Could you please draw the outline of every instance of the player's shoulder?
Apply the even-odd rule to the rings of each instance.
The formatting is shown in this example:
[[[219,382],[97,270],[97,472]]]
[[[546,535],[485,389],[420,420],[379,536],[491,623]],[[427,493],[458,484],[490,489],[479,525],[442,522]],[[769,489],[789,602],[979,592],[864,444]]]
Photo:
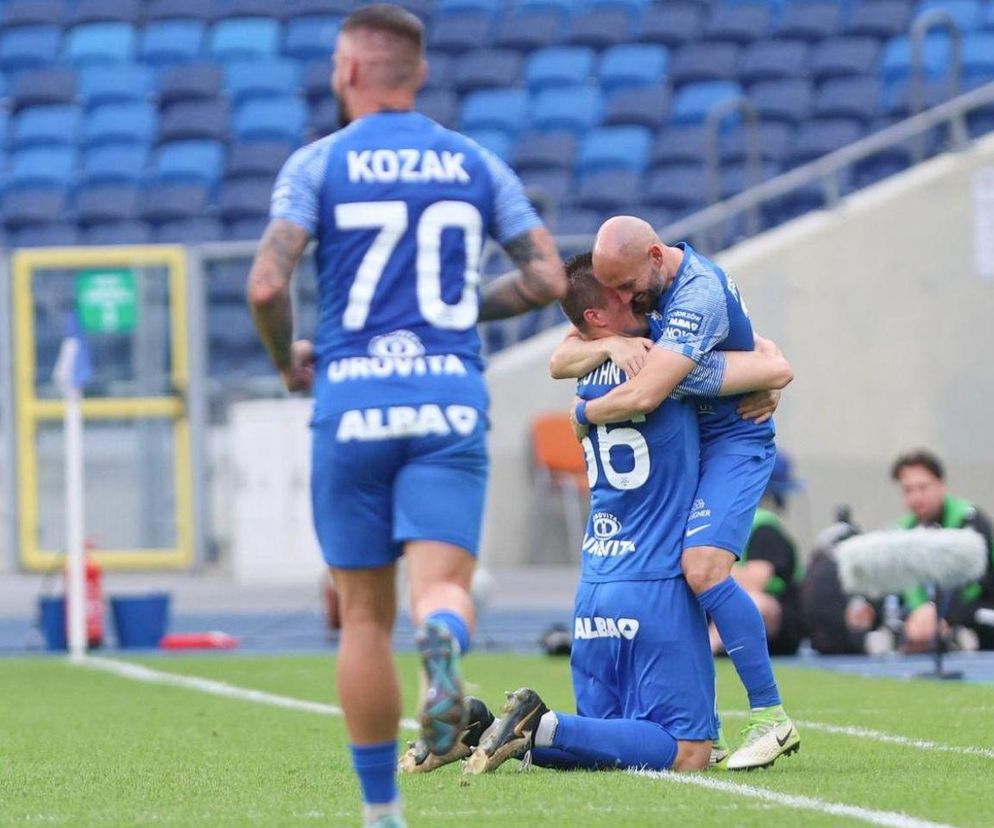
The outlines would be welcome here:
[[[305,173],[324,166],[327,162],[329,154],[332,148],[341,138],[340,132],[334,132],[299,148],[292,153],[284,164],[284,173]]]

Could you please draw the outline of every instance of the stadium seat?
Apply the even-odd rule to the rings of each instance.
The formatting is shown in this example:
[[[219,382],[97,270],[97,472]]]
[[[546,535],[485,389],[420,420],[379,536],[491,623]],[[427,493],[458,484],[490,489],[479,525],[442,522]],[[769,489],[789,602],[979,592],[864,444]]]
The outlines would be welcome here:
[[[422,90],[438,88],[450,89],[452,85],[452,75],[454,60],[452,56],[439,52],[429,52],[426,57],[428,65],[428,75]],[[330,70],[327,75],[330,79]]]
[[[190,19],[167,19],[147,23],[142,32],[139,40],[138,53],[142,61],[155,66],[165,66],[192,61],[199,57],[202,52],[206,29],[203,21]]]
[[[156,177],[161,180],[197,180],[210,183],[219,179],[224,167],[225,155],[225,147],[220,141],[190,140],[173,142],[160,146],[156,151],[153,158],[153,170]]]
[[[428,45],[431,49],[447,53],[458,53],[491,45],[496,21],[490,13],[470,12],[447,14],[435,21],[428,38]]]
[[[114,22],[85,24],[75,27],[67,32],[64,48],[64,56],[67,61],[77,66],[81,66],[92,63],[124,63],[130,61],[135,51],[136,31],[134,27],[127,23]]]
[[[672,56],[669,69],[671,81],[677,87],[692,83],[708,81],[730,81],[737,78],[741,47],[730,43],[693,42],[683,47]]]
[[[601,215],[599,211],[591,209],[567,209],[560,209],[555,215],[552,228],[555,233],[561,235],[595,235],[601,224]]]
[[[668,86],[646,86],[634,88],[623,89],[610,97],[607,103],[603,120],[604,125],[635,125],[648,127],[657,131],[668,119],[670,107],[670,95]]]
[[[596,49],[603,49],[629,41],[633,31],[633,19],[630,13],[621,8],[605,8],[574,12],[567,27],[565,42],[573,45],[586,46]]]
[[[978,0],[922,0],[916,6],[914,14],[915,20],[933,10],[939,10],[944,12],[952,18],[960,32],[969,32],[981,26],[983,22],[983,4]]]
[[[884,112],[889,116],[899,118],[906,118],[911,114],[911,86],[910,79],[906,78],[895,82],[885,84],[883,89],[882,104]],[[925,80],[923,88],[923,108],[927,109],[936,106],[952,97],[953,92],[948,78],[933,78]]]
[[[273,181],[293,150],[292,144],[284,142],[252,142],[232,144],[229,149],[225,174],[225,179],[235,179],[243,177],[266,176]]]
[[[144,222],[132,220],[94,224],[82,230],[80,237],[81,243],[88,245],[141,245],[151,243],[153,239],[151,228]]]
[[[845,34],[852,36],[866,36],[884,40],[908,32],[910,26],[912,14],[911,6],[904,0],[867,0],[854,7],[844,29]]]
[[[481,12],[495,16],[501,13],[504,5],[503,0],[437,0],[434,13],[442,15],[465,12]]]
[[[906,169],[913,164],[913,155],[909,146],[894,146],[882,152],[856,162],[853,167],[852,179],[854,186],[860,188],[868,186]]]
[[[794,126],[783,122],[771,121],[759,123],[758,148],[761,159],[781,166],[789,158],[793,147],[795,132]],[[748,160],[749,144],[746,124],[740,124],[737,128],[721,136],[719,147],[720,160],[722,164],[738,164]]]
[[[202,214],[208,206],[210,193],[209,185],[203,182],[182,182],[165,180],[148,185],[142,193],[139,215],[142,219],[154,224],[165,221],[194,218]]]
[[[731,164],[722,167],[720,173],[720,199],[728,199],[753,186],[775,177],[779,172],[779,166],[770,162],[765,162],[760,164],[757,170],[758,178],[752,178],[755,174],[746,163]]]
[[[131,220],[137,215],[140,203],[141,190],[135,183],[108,183],[87,183],[77,188],[74,200],[75,205],[74,210],[77,222],[84,227],[96,224]]]
[[[24,26],[47,25],[61,27],[64,23],[66,16],[65,4],[60,0],[7,0],[0,8],[0,30],[6,30]]]
[[[747,85],[760,81],[783,78],[807,78],[810,46],[805,40],[772,40],[756,41],[743,52],[739,72],[739,81]]]
[[[448,90],[437,89],[421,92],[418,96],[416,102],[416,109],[433,120],[448,128],[454,128],[458,122],[459,112],[459,101],[455,93]]]
[[[517,51],[505,49],[481,49],[465,53],[455,61],[453,72],[454,88],[462,94],[480,89],[492,89],[516,86],[521,75],[522,63],[521,55]]]
[[[537,193],[551,201],[554,205],[563,201],[569,191],[572,181],[572,171],[560,169],[538,169],[523,171],[520,177],[527,193],[531,199]]]
[[[511,162],[515,170],[519,172],[532,169],[550,169],[559,168],[573,170],[577,147],[577,138],[572,132],[531,132],[521,136]]]
[[[213,100],[221,96],[224,75],[221,67],[213,63],[189,63],[169,67],[161,75],[159,86],[159,103],[164,109],[175,102],[197,100]]]
[[[662,5],[653,5],[646,10],[637,31],[637,41],[660,44],[671,48],[678,48],[696,39],[704,27],[704,6],[696,2],[684,2]]]
[[[238,241],[258,241],[262,236],[267,226],[268,222],[268,218],[256,217],[258,218],[243,219],[232,222],[225,226],[223,231],[224,239]]]
[[[606,169],[601,171],[593,171],[581,178],[571,200],[572,206],[601,211],[608,211],[620,209],[630,209],[640,198],[643,180],[637,171],[629,169]]]
[[[807,118],[813,107],[813,89],[809,80],[783,79],[757,83],[750,87],[749,98],[762,120],[784,121],[795,124]]]
[[[81,100],[87,108],[113,103],[125,103],[146,101],[152,96],[155,87],[153,75],[147,66],[140,64],[94,64],[80,69],[78,87]]]
[[[851,118],[866,126],[882,113],[880,80],[874,75],[870,76],[837,78],[826,81],[820,88],[815,98],[814,107],[814,115],[818,118]]]
[[[653,166],[663,166],[677,163],[702,164],[706,162],[708,136],[703,124],[695,123],[666,126],[657,134],[653,145],[651,162]]]
[[[149,21],[178,20],[187,20],[198,21],[203,24],[208,23],[214,19],[215,11],[213,0],[146,0],[144,11],[144,17],[148,26]]]
[[[158,243],[172,243],[195,244],[207,242],[219,241],[225,238],[223,227],[217,218],[201,216],[194,219],[185,219],[164,222],[152,228],[154,241]],[[253,238],[257,239],[261,237],[261,233]]]
[[[109,104],[95,108],[86,117],[83,130],[83,143],[88,146],[111,143],[134,143],[148,146],[154,141],[158,127],[158,115],[153,105],[147,102],[133,103]]]
[[[434,0],[396,0],[396,4],[416,15],[423,20],[429,19],[434,4]]]
[[[810,41],[819,41],[836,35],[840,31],[843,4],[830,0],[815,0],[811,2],[791,2],[784,8],[775,32],[778,37],[789,39],[798,39]]]
[[[738,83],[723,81],[708,82],[691,84],[680,90],[675,97],[670,118],[672,123],[686,123],[703,122],[712,108],[729,100],[742,97],[743,93]]]
[[[496,129],[508,133],[516,134],[524,128],[528,120],[529,108],[528,94],[522,89],[504,89],[502,90],[483,90],[469,94],[463,101],[460,117],[460,128],[474,130]]]
[[[538,92],[551,87],[562,87],[586,84],[593,75],[595,52],[587,47],[572,46],[542,49],[532,54],[526,63],[525,74],[526,85],[533,92]]]
[[[792,166],[805,163],[839,149],[863,137],[866,130],[852,120],[843,119],[839,120],[809,121],[800,126],[796,135],[794,147],[790,160]]]
[[[273,181],[270,177],[254,177],[223,182],[218,195],[219,214],[222,220],[228,222],[248,218],[268,217]]]
[[[261,140],[284,140],[296,143],[301,140],[308,118],[308,111],[304,102],[296,97],[285,97],[250,100],[240,106],[235,110],[231,123],[234,136],[240,141]]]
[[[651,131],[645,127],[622,126],[618,127],[601,127],[591,130],[582,139],[577,160],[577,174],[584,177],[590,173],[609,168],[615,170],[626,169],[641,173],[648,165],[653,140]]]
[[[327,59],[307,62],[301,73],[300,90],[312,105],[327,98],[332,94],[330,88],[331,67]]]
[[[309,134],[308,140],[314,140],[335,131],[339,126],[339,117],[337,101],[332,97],[321,102],[311,110],[308,126]]]
[[[75,245],[79,243],[79,234],[75,225],[57,222],[44,225],[29,226],[8,234],[8,239],[11,246],[16,247],[42,247]]]
[[[61,37],[60,28],[52,25],[32,25],[13,28],[0,27],[0,70],[10,73],[18,72],[25,69],[51,64],[56,61]]]
[[[284,9],[285,3],[275,4],[268,0],[215,0],[216,6],[216,19],[255,17],[267,17],[282,18]]]
[[[655,44],[630,44],[614,47],[606,51],[600,61],[599,72],[600,84],[606,95],[620,88],[643,86],[657,86],[664,82],[667,70],[669,55],[665,47]]]
[[[964,37],[962,53],[962,81],[965,89],[971,89],[994,80],[994,32],[974,32]]]
[[[174,103],[162,112],[159,136],[159,141],[163,142],[192,139],[207,139],[221,141],[227,140],[229,132],[229,121],[230,117],[228,105],[224,100],[190,100]]]
[[[66,208],[67,196],[65,187],[41,186],[21,187],[7,190],[0,201],[0,215],[6,228],[15,230],[27,226],[45,224],[62,214]]]
[[[75,143],[81,122],[81,112],[78,107],[70,105],[47,105],[21,110],[13,119],[11,134],[11,146],[15,148],[24,148],[47,145],[70,145]]]
[[[531,108],[531,123],[534,128],[543,131],[570,131],[579,135],[600,123],[603,110],[603,103],[600,91],[597,87],[583,86],[577,87],[548,89],[533,97]]]
[[[576,5],[575,0],[515,0],[514,5],[515,10],[526,10],[530,11],[535,9],[554,10],[567,15],[571,14]]]
[[[511,156],[514,148],[514,140],[510,135],[502,131],[493,129],[484,129],[465,131],[466,135],[486,149],[507,162]]]
[[[811,75],[817,83],[833,77],[856,75],[865,75],[876,71],[880,56],[880,45],[876,39],[867,37],[839,37],[828,39],[814,46],[811,54],[810,69]]]
[[[351,0],[287,0],[285,6],[284,17],[288,20],[301,17],[322,16],[346,16],[354,10],[355,3]]]
[[[514,10],[504,17],[494,41],[496,46],[526,52],[555,45],[561,42],[565,35],[567,15],[547,9],[532,9]]]
[[[745,45],[768,35],[771,28],[770,11],[765,3],[719,3],[712,6],[712,10],[705,24],[702,36],[710,41],[725,41]]]
[[[334,49],[340,25],[338,18],[320,16],[322,17],[301,17],[290,21],[287,25],[281,53],[300,61],[304,61],[323,58],[328,61]]]
[[[26,70],[14,78],[10,88],[9,105],[12,112],[38,105],[69,104],[74,101],[76,93],[76,75],[72,70],[59,67],[48,67],[36,69]]]
[[[642,194],[643,201],[648,204],[672,210],[676,215],[683,215],[707,207],[708,195],[708,180],[705,168],[701,165],[686,165],[682,164],[657,169],[650,174]]]
[[[105,144],[87,150],[83,157],[81,180],[86,183],[127,182],[137,183],[141,178],[148,163],[149,147],[141,144],[127,143],[123,144]]]
[[[910,39],[906,36],[899,36],[888,41],[884,49],[880,70],[885,82],[889,84],[905,79],[910,75],[911,59]],[[939,78],[947,73],[951,58],[951,48],[948,36],[941,32],[935,32],[925,38],[922,54],[922,64],[926,78]]]
[[[125,22],[131,25],[139,23],[142,16],[142,9],[139,0],[76,0],[76,5],[71,16],[71,25],[107,22]]]
[[[207,52],[215,59],[224,62],[273,58],[279,51],[280,25],[276,20],[260,17],[222,19],[209,31]]]
[[[299,67],[295,61],[283,59],[262,61],[233,61],[225,66],[225,88],[233,104],[237,106],[241,102],[255,98],[277,97],[295,94],[299,84]]]

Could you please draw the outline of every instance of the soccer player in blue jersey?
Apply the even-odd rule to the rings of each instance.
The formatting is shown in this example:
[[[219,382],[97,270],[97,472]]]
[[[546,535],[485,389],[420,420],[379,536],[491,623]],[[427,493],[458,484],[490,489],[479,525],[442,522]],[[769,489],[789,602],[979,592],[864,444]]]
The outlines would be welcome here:
[[[731,576],[731,568],[747,542],[753,514],[770,475],[775,456],[772,403],[744,404],[740,397],[701,401],[699,408],[701,439],[700,479],[684,533],[682,567],[689,586],[712,619],[746,689],[752,711],[741,746],[727,759],[730,771],[763,767],[799,747],[799,734],[783,708],[768,652],[763,620],[755,604]],[[754,333],[737,288],[722,270],[687,245],[665,246],[648,223],[629,215],[608,220],[598,231],[593,254],[595,276],[639,312],[658,314],[659,333],[638,374],[603,397],[577,405],[573,415],[580,424],[608,424],[647,414],[664,401],[710,351],[748,351],[754,347]],[[559,348],[576,358],[598,352],[598,347],[574,333]]]
[[[477,550],[488,466],[485,442],[488,400],[476,322],[515,315],[558,299],[566,291],[565,275],[553,242],[524,195],[519,181],[504,163],[470,140],[413,111],[415,95],[426,75],[421,21],[397,7],[383,4],[364,7],[345,19],[335,48],[332,84],[345,124],[340,130],[294,153],[274,186],[271,217],[249,276],[248,298],[259,334],[290,391],[314,389],[311,485],[315,528],[339,593],[342,630],[336,680],[365,806],[365,824],[389,828],[404,825],[395,779],[401,696],[390,648],[396,610],[395,569],[401,553],[406,559],[426,685],[421,714],[424,740],[435,754],[450,752],[467,719],[457,660],[469,647],[474,614],[469,588]],[[311,239],[316,241],[319,315],[315,342],[294,341],[289,286],[291,274]],[[519,269],[480,288],[479,260],[488,234],[501,243]]]

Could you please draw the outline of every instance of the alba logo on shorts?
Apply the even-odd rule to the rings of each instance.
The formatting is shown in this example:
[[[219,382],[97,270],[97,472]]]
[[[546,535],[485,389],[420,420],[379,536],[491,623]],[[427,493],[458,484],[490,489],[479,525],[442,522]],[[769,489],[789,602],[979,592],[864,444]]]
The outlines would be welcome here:
[[[368,346],[369,354],[374,357],[389,358],[409,358],[425,355],[425,349],[418,336],[410,331],[401,329],[390,333],[374,337],[370,341]]]
[[[622,618],[614,619],[595,616],[593,617],[576,617],[574,627],[574,640],[582,640],[604,638],[622,638],[632,641],[638,632],[641,623],[636,619],[630,618]]]
[[[636,552],[635,542],[614,538],[623,528],[621,522],[612,514],[605,512],[597,512],[590,517],[590,533],[585,535],[582,547],[583,551],[596,557],[614,557]]]

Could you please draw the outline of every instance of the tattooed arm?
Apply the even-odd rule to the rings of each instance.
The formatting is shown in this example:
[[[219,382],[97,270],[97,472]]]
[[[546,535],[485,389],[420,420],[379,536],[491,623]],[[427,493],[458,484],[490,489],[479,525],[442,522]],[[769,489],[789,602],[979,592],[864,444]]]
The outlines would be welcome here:
[[[544,226],[536,226],[507,242],[504,246],[507,253],[518,269],[496,278],[482,289],[479,320],[484,321],[506,318],[524,313],[531,309],[544,306],[559,299],[565,294],[567,286],[565,271],[551,236]]]
[[[262,238],[248,279],[247,298],[254,322],[260,337],[281,375],[288,390],[307,390],[313,373],[310,343],[293,343],[293,321],[289,287],[291,276],[306,247],[310,237],[308,232],[297,224],[283,219],[272,219]]]

